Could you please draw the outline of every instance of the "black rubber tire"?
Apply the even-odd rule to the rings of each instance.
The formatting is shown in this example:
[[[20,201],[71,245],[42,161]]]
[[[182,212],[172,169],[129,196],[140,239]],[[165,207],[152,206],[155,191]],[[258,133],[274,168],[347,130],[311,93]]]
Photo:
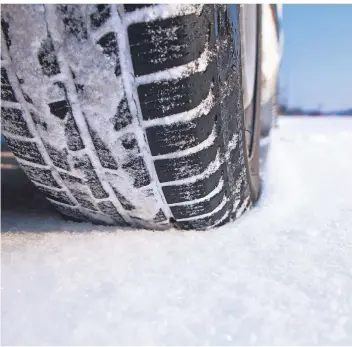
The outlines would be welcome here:
[[[19,163],[28,176],[64,216],[77,220],[116,225],[128,225],[157,229],[166,229],[174,226],[184,229],[205,229],[215,227],[237,218],[259,197],[259,182],[251,158],[246,157],[242,100],[238,12],[235,18],[227,5],[2,5],[1,99],[2,132]]]

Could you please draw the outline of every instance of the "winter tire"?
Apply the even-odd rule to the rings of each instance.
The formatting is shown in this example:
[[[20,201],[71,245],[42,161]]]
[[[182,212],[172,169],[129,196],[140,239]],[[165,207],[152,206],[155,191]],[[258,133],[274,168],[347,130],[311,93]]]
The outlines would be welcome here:
[[[63,215],[71,219],[111,225],[127,225],[155,229],[179,228],[184,229],[204,229],[216,227],[237,218],[255,202],[259,196],[258,151],[260,92],[257,81],[250,108],[252,120],[250,129],[245,129],[247,113],[243,109],[240,31],[240,5],[105,5],[94,5],[2,5],[1,95],[2,133],[24,171],[37,187]],[[256,81],[260,80],[260,42],[257,42]],[[245,135],[246,131],[251,134],[248,141]]]

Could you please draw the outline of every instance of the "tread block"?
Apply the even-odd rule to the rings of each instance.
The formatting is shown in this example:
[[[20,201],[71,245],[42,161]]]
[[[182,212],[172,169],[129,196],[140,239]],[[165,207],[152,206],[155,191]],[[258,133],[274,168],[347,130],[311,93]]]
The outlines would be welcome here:
[[[46,165],[45,161],[40,152],[36,143],[19,140],[7,137],[5,137],[7,143],[14,155],[21,159],[31,162],[43,165]]]
[[[124,7],[125,11],[128,12],[132,12],[136,10],[141,8],[153,6],[153,4],[125,4]]]
[[[6,101],[17,102],[18,102],[14,91],[10,83],[7,73],[6,69],[2,67],[1,70],[1,99]]]
[[[140,152],[137,140],[134,134],[135,133],[127,133],[121,137],[121,143],[123,147],[127,150],[129,154],[138,155]]]
[[[44,74],[50,77],[60,73],[60,69],[58,61],[55,53],[54,48],[51,37],[49,34],[47,38],[42,43],[40,48],[38,52],[38,59],[41,66]]]
[[[219,169],[207,177],[202,180],[197,180],[196,182],[187,184],[166,186],[162,187],[163,192],[166,199],[167,203],[171,204],[190,201],[202,198],[209,194],[217,187],[222,176],[224,171],[224,163]]]
[[[100,27],[107,21],[111,14],[111,10],[110,5],[106,4],[98,4],[93,6],[94,10],[90,15],[90,19],[91,27],[92,29],[96,29]]]
[[[104,189],[102,185],[88,156],[86,155],[85,155],[81,158],[74,157],[74,164],[75,168],[81,171],[82,171],[94,197],[100,199],[106,198],[109,196],[108,194]]]
[[[144,75],[186,64],[200,57],[205,48],[208,39],[210,26],[210,16],[191,14],[151,22],[137,23],[129,26],[128,33],[134,69],[136,76]]]
[[[10,82],[8,77],[7,72],[5,68],[1,67],[1,83],[2,87],[4,85],[10,85]]]
[[[118,170],[118,166],[110,151],[98,135],[99,134],[95,131],[88,125],[88,127],[92,140],[92,141],[97,152],[98,157],[102,166],[102,167],[114,170]]]
[[[2,85],[1,88],[1,99],[5,101],[16,102],[18,102],[17,101],[14,90],[13,89],[10,85]]]
[[[55,207],[61,214],[74,220],[80,222],[84,221],[88,221],[88,218],[81,213],[77,208],[72,208],[68,206],[64,206],[59,204],[57,204],[54,202],[51,203],[55,206]]]
[[[22,111],[18,109],[1,107],[2,125],[3,130],[16,135],[19,135],[31,138],[33,138],[32,134],[31,133],[28,128],[26,121],[24,120]]]
[[[168,182],[182,179],[196,175],[200,174],[206,170],[212,161],[213,162],[215,159],[219,148],[215,140],[215,143],[209,147],[203,149],[195,153],[190,155],[177,158],[155,160],[154,162],[155,166],[158,176],[160,182]]]
[[[151,182],[151,178],[148,171],[145,163],[143,158],[140,156],[132,158],[129,162],[122,164],[122,168],[129,173],[132,178],[133,178],[134,182],[133,184],[135,188],[141,188],[141,187],[149,185]]]
[[[162,210],[161,208],[155,216],[153,220],[154,222],[159,223],[166,221],[167,219],[163,211]]]
[[[64,23],[65,31],[69,33],[79,39],[84,40],[88,38],[86,24],[84,19],[81,13],[81,5],[57,5],[58,10],[61,14],[63,23]]]
[[[115,61],[115,75],[118,76],[121,74],[121,69],[119,61],[119,51],[117,39],[117,34],[114,32],[109,32],[101,37],[97,42],[97,44],[101,46],[103,50],[103,53]]]
[[[204,141],[211,133],[215,123],[218,118],[218,112],[214,107],[209,113],[191,121],[181,123],[177,123],[169,125],[161,125],[147,128],[146,131],[152,155],[166,154],[194,147]]]
[[[155,119],[191,110],[197,106],[208,96],[212,81],[216,73],[216,66],[214,63],[210,63],[205,72],[198,72],[181,79],[175,79],[152,83],[138,86],[138,93],[140,101],[143,118],[145,120]]]
[[[123,225],[127,225],[127,224],[121,215],[117,210],[113,204],[109,201],[101,201],[103,202],[99,202],[98,205],[99,209],[104,213],[112,217],[119,223]]]
[[[182,228],[187,230],[194,229],[205,229],[212,226],[223,217],[224,217],[226,213],[229,209],[230,207],[228,203],[227,202],[223,208],[212,215],[207,217],[194,220],[177,222],[178,226],[182,227]]]
[[[60,186],[52,174],[51,170],[49,169],[44,169],[23,164],[21,164],[21,166],[24,171],[30,179],[36,182],[44,185],[51,186],[57,188],[61,188]]]
[[[62,120],[66,118],[67,115],[72,114],[72,110],[65,85],[61,82],[55,82],[54,85],[58,87],[58,89],[64,98],[63,100],[54,101],[54,102],[48,104],[51,113],[55,116]]]
[[[125,210],[130,211],[135,209],[135,206],[124,196],[114,187],[112,185],[112,188],[114,192],[122,206]]]
[[[96,42],[103,48],[103,53],[109,56],[113,55],[118,56],[118,49],[117,36],[115,32],[110,32],[105,34]]]
[[[84,192],[80,191],[76,189],[70,189],[71,193],[82,207],[95,211],[98,211],[89,195]]]
[[[67,102],[66,100],[62,100],[54,102],[48,104],[51,113],[62,120],[63,120],[70,111],[70,106]]]
[[[66,193],[63,191],[52,190],[52,189],[45,187],[36,185],[37,189],[49,198],[56,201],[69,205],[73,206],[74,204]]]
[[[192,217],[208,213],[214,210],[222,201],[225,194],[225,190],[222,190],[217,194],[210,199],[206,201],[201,202],[190,205],[186,205],[172,206],[170,207],[172,212],[175,219],[179,219]]]
[[[70,170],[70,167],[68,161],[68,152],[66,148],[59,150],[53,147],[44,141],[43,143],[47,151],[50,158],[55,166],[65,170]]]
[[[83,180],[75,176],[65,173],[59,172],[61,173],[59,173],[62,179],[67,186],[70,187],[73,185],[80,184],[78,185],[83,184]]]
[[[4,34],[6,45],[8,49],[9,49],[11,45],[11,41],[9,33],[9,27],[10,29],[9,23],[6,22],[4,18],[1,17],[1,27],[2,31]]]
[[[65,134],[67,138],[67,142],[68,148],[72,151],[77,151],[82,149],[85,148],[77,126],[74,118],[72,114],[73,113],[68,113],[68,118],[65,125]]]
[[[114,128],[117,132],[118,131],[122,129],[128,125],[132,123],[132,116],[129,109],[127,101],[126,96],[124,96],[118,105],[116,113],[113,119]]]
[[[9,25],[5,20],[4,18],[1,18],[1,25],[5,40],[8,49],[9,49],[11,45],[11,40],[9,36]]]

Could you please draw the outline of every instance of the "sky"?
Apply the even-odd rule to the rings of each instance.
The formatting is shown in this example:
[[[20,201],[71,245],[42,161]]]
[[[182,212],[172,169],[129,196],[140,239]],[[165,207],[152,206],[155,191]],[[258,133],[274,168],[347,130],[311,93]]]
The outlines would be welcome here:
[[[352,4],[350,5],[284,5],[283,10],[284,50],[279,76],[279,81],[281,92],[280,101],[287,100],[290,107],[296,106],[308,109],[315,109],[320,106],[322,111],[351,108],[352,104]]]

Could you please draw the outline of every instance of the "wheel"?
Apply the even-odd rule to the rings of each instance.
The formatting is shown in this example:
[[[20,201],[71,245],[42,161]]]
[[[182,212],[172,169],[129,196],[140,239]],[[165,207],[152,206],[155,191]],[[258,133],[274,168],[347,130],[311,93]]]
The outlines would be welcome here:
[[[216,227],[237,218],[258,199],[260,187],[258,154],[260,91],[260,41],[260,7],[245,4],[244,8],[237,5],[99,5],[2,5],[1,95],[2,132],[23,170],[37,187],[64,216],[74,220],[113,225],[127,225],[155,229],[179,228],[186,229],[204,229]],[[241,56],[241,42],[251,54],[249,63],[246,54]],[[244,91],[246,105],[243,109],[242,79],[246,80]],[[252,27],[241,16],[241,10],[251,7],[245,17]],[[241,65],[247,66],[242,77]],[[245,31],[245,39],[239,36]]]
[[[250,4],[241,6],[240,16],[241,44],[242,54],[241,54],[243,99],[244,109],[244,124],[246,153],[245,158],[247,170],[247,179],[249,183],[251,198],[253,202],[258,200],[260,193],[261,183],[259,173],[259,145],[262,109],[261,100],[261,50],[262,52],[261,41],[262,13],[260,5]]]
[[[277,127],[277,120],[278,108],[277,104],[278,86],[278,75],[282,54],[283,34],[280,23],[282,19],[282,10],[280,6],[272,4],[270,5],[264,5],[262,11],[261,15],[263,23],[262,35],[263,37],[261,41],[262,49],[261,65],[262,75],[261,102],[260,119],[261,137],[266,138],[270,135],[271,129]]]

